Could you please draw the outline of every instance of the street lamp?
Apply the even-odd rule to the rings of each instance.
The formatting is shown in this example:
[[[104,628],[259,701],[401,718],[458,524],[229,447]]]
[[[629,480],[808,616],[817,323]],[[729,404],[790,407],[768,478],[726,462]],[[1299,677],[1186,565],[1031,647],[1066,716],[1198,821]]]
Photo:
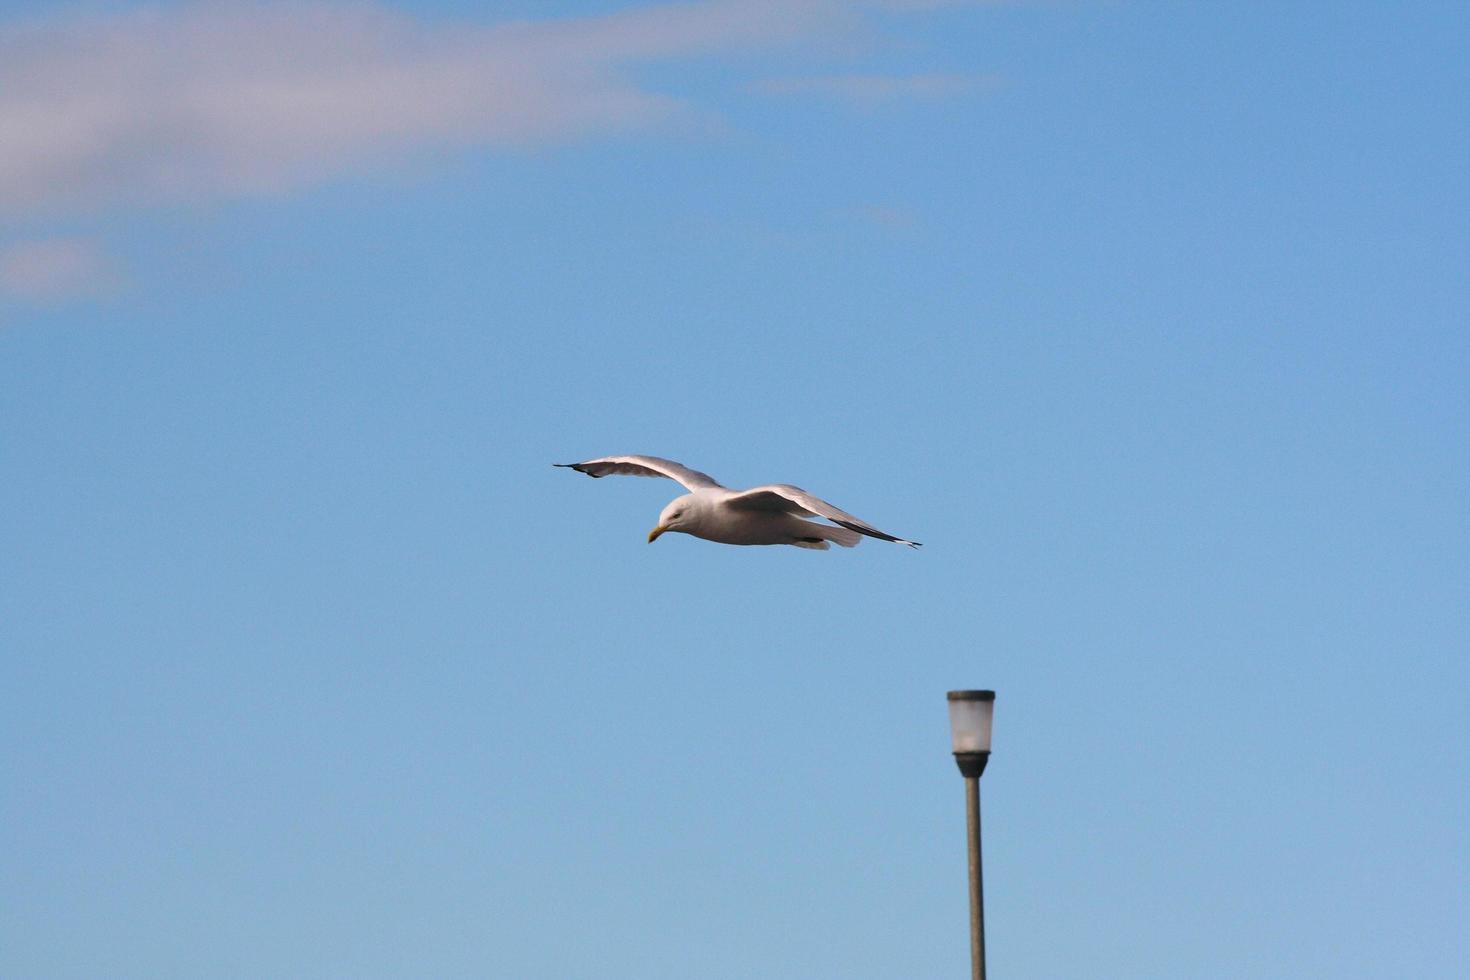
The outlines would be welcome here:
[[[966,785],[970,899],[972,980],[986,980],[985,956],[979,780],[989,759],[995,691],[987,690],[948,691],[953,753]]]

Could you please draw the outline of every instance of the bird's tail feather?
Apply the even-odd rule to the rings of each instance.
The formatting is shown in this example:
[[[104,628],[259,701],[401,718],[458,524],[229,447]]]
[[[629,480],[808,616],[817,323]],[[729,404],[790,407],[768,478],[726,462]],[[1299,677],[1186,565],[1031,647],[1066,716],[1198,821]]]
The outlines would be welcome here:
[[[830,525],[820,525],[812,520],[804,520],[803,536],[792,543],[799,548],[818,548],[823,551],[828,550],[828,541],[846,548],[854,548],[864,536],[854,530],[849,530],[845,527],[834,527]]]

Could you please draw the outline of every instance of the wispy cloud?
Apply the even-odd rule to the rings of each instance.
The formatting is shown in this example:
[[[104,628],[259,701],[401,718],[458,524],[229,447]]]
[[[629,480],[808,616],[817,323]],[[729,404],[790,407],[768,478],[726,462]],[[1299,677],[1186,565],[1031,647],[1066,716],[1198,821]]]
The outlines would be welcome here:
[[[919,226],[919,216],[912,208],[889,204],[869,204],[855,209],[855,215],[865,222],[890,230],[911,230]]]
[[[819,0],[712,0],[635,8],[607,16],[482,25],[426,23],[381,7],[330,3],[151,8],[108,17],[76,17],[0,27],[0,214],[217,198],[295,188],[374,162],[462,146],[535,144],[654,124],[681,110],[678,100],[638,84],[628,70],[642,63],[765,47],[840,28],[853,17],[853,5]]]
[[[110,293],[120,285],[121,275],[115,264],[95,240],[87,238],[53,238],[42,240],[16,243],[0,248],[0,296],[32,303],[47,304],[82,298],[90,298]]]
[[[847,74],[809,77],[768,79],[753,83],[750,89],[761,94],[783,96],[792,95],[828,98],[864,107],[872,107],[902,100],[946,98],[971,93],[994,84],[994,80],[987,77],[947,74],[893,75],[867,74]]]

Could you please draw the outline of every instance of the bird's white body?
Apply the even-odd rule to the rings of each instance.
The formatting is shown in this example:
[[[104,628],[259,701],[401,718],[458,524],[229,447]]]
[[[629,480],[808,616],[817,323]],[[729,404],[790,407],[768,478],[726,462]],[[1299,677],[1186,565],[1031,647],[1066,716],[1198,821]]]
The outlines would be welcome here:
[[[665,507],[657,525],[665,531],[677,531],[717,543],[737,545],[765,545],[786,544],[815,549],[826,549],[831,541],[845,547],[855,546],[863,537],[859,532],[803,519],[787,511],[742,509],[729,503],[740,493],[722,489],[701,489],[677,498]]]
[[[887,534],[795,486],[783,484],[766,485],[742,491],[727,490],[707,475],[662,458],[638,455],[605,457],[574,464],[554,464],[571,468],[595,478],[613,474],[668,477],[691,491],[666,505],[648,539],[650,543],[666,532],[681,532],[713,542],[736,545],[785,545],[824,550],[832,543],[853,548],[865,535],[918,548],[918,543]],[[802,515],[826,518],[832,525],[805,520]]]

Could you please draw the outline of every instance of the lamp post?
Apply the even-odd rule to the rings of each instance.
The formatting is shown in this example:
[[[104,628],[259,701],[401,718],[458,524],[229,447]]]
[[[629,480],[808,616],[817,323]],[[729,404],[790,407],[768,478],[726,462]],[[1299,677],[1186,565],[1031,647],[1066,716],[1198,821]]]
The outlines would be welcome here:
[[[953,753],[966,785],[969,868],[972,980],[986,980],[983,899],[980,804],[979,799],[979,781],[989,758],[995,692],[988,690],[948,691]]]

